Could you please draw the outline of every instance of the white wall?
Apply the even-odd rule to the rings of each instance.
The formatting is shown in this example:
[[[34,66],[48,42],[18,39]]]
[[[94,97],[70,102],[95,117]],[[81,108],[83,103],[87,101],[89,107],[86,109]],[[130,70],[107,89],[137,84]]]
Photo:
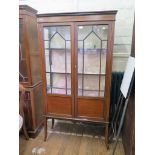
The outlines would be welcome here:
[[[42,13],[69,12],[91,11],[95,11],[114,10],[118,10],[118,12],[116,16],[115,35],[114,42],[114,49],[113,70],[116,71],[123,71],[125,68],[127,59],[130,54],[131,48],[132,31],[133,27],[134,15],[134,0],[20,0],[18,4],[26,4],[32,7],[37,10],[38,10],[38,13]]]

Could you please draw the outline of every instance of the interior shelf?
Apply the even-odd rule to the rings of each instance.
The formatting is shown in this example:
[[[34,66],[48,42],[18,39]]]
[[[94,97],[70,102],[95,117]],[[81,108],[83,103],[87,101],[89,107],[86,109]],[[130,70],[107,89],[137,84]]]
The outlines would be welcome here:
[[[92,52],[93,51],[98,52],[102,51],[103,52],[107,52],[107,49],[103,48],[102,49],[100,48],[90,48],[84,49],[86,48],[82,49],[84,48],[78,48],[79,53],[80,52],[84,52],[83,51],[87,52],[91,51]],[[49,52],[55,51],[59,51],[66,52],[64,51],[68,52],[66,51],[70,52],[72,50],[70,49],[69,49],[65,48],[67,49],[63,48],[45,48],[45,50],[49,50]]]
[[[100,75],[105,76],[107,74],[105,73],[99,73],[101,74],[97,73],[76,73],[79,75]],[[70,73],[66,72],[68,73],[62,72],[45,72],[47,73],[51,74],[49,73],[54,74],[72,74]]]
[[[45,72],[47,73],[51,74],[49,73],[54,74],[72,74],[68,72],[64,73],[66,72]]]

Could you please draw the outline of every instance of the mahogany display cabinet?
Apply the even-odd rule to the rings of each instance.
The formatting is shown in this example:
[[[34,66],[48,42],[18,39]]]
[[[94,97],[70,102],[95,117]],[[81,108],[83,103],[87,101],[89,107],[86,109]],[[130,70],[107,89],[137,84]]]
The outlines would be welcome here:
[[[86,122],[99,123],[103,124],[105,128],[104,132],[106,145],[108,146],[108,138],[109,116],[110,98],[111,80],[112,64],[113,50],[114,30],[115,18],[117,11],[101,11],[99,12],[87,12],[67,13],[45,14],[41,14],[37,15],[39,42],[41,53],[41,64],[43,87],[43,92],[45,97],[44,112],[45,141],[47,136],[47,119],[52,118]]]
[[[37,11],[30,7],[26,5],[20,5],[19,8],[19,81],[26,89],[25,101],[24,108],[25,117],[26,125],[27,130],[30,137],[36,137],[40,130],[43,124],[43,100],[42,87],[41,76],[40,57],[40,53],[38,43],[37,19],[36,15]]]

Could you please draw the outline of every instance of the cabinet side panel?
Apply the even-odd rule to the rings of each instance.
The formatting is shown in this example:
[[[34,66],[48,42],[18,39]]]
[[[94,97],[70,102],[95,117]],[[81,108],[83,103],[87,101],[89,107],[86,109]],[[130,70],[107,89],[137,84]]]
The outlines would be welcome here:
[[[34,128],[32,114],[32,108],[31,103],[32,101],[30,93],[32,93],[30,91],[26,91],[24,99],[24,109],[25,121],[26,127],[28,131],[32,131]]]
[[[35,112],[36,123],[36,127],[37,126],[41,125],[39,124],[42,123],[43,119],[43,99],[41,86],[43,85],[39,84],[41,85],[37,85],[34,89],[34,98],[35,110],[36,114]]]
[[[28,21],[27,25],[28,23],[28,33],[29,39],[30,51],[29,55],[30,53],[30,62],[31,68],[32,84],[33,84],[37,83],[41,81],[41,75],[40,60],[40,54],[38,45],[38,41],[37,22],[35,17],[29,17]]]

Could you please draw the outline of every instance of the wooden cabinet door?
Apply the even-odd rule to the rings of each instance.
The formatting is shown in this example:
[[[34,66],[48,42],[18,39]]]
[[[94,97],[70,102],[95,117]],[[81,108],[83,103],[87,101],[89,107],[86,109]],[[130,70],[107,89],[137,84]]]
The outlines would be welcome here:
[[[112,51],[113,37],[111,32],[113,28],[111,23],[106,21],[102,22],[82,22],[52,23],[42,23],[40,27],[42,31],[43,44],[42,46],[44,51],[42,61],[43,79],[44,87],[47,87],[44,91],[46,95],[46,105],[45,107],[46,111],[45,113],[54,117],[71,117],[69,118],[88,120],[103,122],[108,120],[110,94]]]
[[[22,83],[28,83],[30,79],[29,78],[28,72],[27,59],[27,55],[25,45],[26,47],[25,42],[25,27],[24,18],[20,18],[19,21],[19,81]]]
[[[76,78],[77,83],[76,102],[76,117],[91,120],[99,120],[103,121],[104,119],[104,105],[105,99],[104,101],[105,96],[106,74],[106,64],[108,48],[107,43],[108,45],[108,24],[104,23],[90,22],[81,22],[77,23],[76,24],[76,54],[77,60],[76,65],[77,63]]]
[[[43,35],[44,49],[45,71],[46,84],[47,104],[47,113],[56,116],[69,117],[73,117],[74,111],[73,102],[72,83],[72,59],[71,61],[72,53],[72,48],[71,41],[72,43],[71,30],[71,25],[63,25],[60,23],[57,24],[43,25]]]

